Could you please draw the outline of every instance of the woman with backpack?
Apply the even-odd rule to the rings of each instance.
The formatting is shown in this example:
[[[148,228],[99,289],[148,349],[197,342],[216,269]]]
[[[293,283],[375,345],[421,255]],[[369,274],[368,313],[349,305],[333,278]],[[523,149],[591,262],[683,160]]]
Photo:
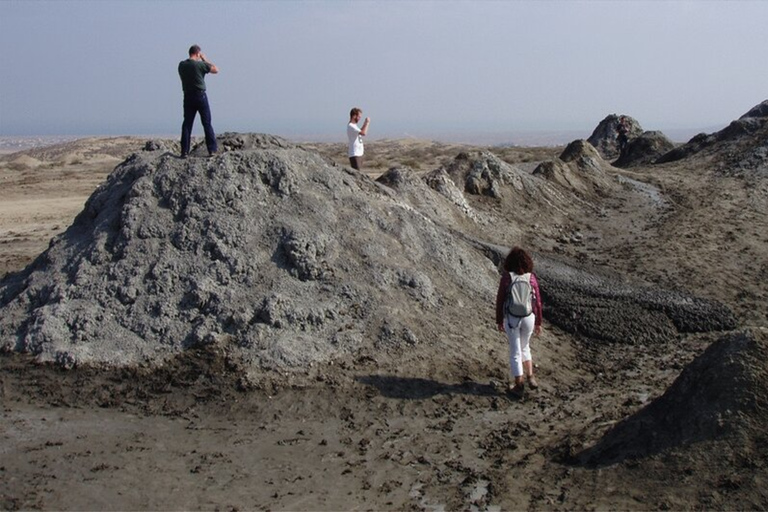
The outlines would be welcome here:
[[[514,381],[514,387],[510,386],[510,393],[522,398],[524,390],[524,383],[526,379],[533,390],[539,387],[533,373],[533,365],[530,347],[531,334],[539,335],[541,330],[542,314],[542,302],[537,279],[533,271],[533,262],[531,257],[523,248],[513,247],[505,259],[496,300],[496,321],[499,331],[507,333],[510,349],[510,371]]]

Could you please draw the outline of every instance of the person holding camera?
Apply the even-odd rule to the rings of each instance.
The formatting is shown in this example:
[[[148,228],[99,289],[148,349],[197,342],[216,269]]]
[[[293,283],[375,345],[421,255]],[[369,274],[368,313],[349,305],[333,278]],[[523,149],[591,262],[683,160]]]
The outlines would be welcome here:
[[[205,135],[206,146],[210,155],[216,154],[218,148],[211,120],[211,113],[206,91],[205,75],[209,73],[216,74],[220,71],[214,64],[208,61],[198,45],[192,45],[189,50],[189,58],[180,62],[178,66],[178,71],[182,84],[184,95],[184,117],[181,138],[181,157],[185,158],[189,155],[191,140],[191,134],[196,114],[199,112]]]
[[[362,159],[364,152],[364,146],[362,137],[366,135],[370,122],[370,118],[366,117],[361,128],[357,125],[362,117],[362,110],[359,108],[353,108],[350,112],[350,120],[347,128],[347,132],[349,144],[348,149],[348,154],[351,167],[360,171],[362,166]]]

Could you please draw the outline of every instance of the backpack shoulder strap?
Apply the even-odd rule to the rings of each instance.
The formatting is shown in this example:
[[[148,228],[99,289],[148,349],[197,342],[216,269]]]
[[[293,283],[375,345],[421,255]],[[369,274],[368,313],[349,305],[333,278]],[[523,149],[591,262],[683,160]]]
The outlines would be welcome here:
[[[531,280],[531,273],[527,273],[520,275],[513,272],[509,272],[512,283],[513,282],[520,280],[522,280],[530,284]]]

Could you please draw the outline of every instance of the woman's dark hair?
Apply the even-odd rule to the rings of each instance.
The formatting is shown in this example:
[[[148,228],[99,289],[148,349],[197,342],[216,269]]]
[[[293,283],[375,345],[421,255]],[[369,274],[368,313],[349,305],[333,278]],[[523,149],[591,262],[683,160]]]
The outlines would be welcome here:
[[[519,247],[513,247],[507,256],[504,262],[504,269],[508,272],[513,272],[516,274],[521,275],[527,273],[532,272],[534,267],[532,258],[526,251]]]

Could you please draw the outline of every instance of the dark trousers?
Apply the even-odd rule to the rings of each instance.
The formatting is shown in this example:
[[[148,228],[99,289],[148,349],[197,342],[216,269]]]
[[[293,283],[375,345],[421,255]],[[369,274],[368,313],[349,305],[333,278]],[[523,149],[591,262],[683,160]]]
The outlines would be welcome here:
[[[361,170],[362,164],[362,157],[349,157],[349,159],[351,167],[357,170]]]
[[[214,131],[211,122],[211,113],[206,93],[203,90],[198,92],[188,92],[184,94],[184,119],[182,127],[181,142],[181,154],[186,155],[190,152],[191,134],[196,114],[199,112],[205,135],[206,145],[209,153],[215,153],[217,150],[217,144]]]

